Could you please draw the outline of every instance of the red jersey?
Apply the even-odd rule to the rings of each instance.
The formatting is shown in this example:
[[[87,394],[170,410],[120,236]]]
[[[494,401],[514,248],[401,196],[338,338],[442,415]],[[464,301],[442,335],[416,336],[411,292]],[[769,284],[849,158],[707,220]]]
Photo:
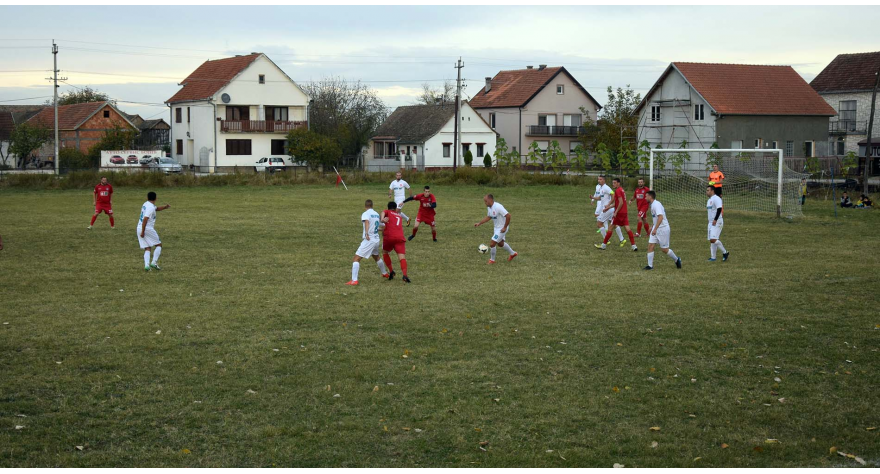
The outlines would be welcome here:
[[[615,196],[614,201],[614,205],[617,209],[617,214],[627,214],[627,202],[625,192],[622,186],[619,186],[614,192]],[[618,203],[622,203],[622,205],[618,206]]]
[[[420,205],[419,209],[418,214],[428,218],[433,218],[435,215],[435,208],[431,207],[431,203],[436,203],[436,198],[434,194],[427,196],[424,193],[414,196],[413,200],[419,201]]]
[[[112,185],[109,184],[105,185],[99,184],[95,186],[94,193],[96,196],[96,200],[97,204],[109,205],[111,201],[111,198],[113,191]]]
[[[388,222],[386,222],[383,232],[383,236],[386,241],[403,241],[404,238],[401,215],[396,211],[386,210],[383,215],[388,218]]]
[[[649,205],[646,199],[646,194],[650,189],[647,187],[637,187],[634,191],[634,196],[637,205],[637,209],[642,210],[648,209]]]

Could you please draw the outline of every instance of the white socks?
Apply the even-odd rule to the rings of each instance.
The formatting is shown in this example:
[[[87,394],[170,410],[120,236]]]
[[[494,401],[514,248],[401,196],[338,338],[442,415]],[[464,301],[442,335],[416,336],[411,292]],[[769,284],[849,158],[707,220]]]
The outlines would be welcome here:
[[[617,227],[615,228],[619,241],[623,243],[624,239],[623,233],[620,227]]]
[[[359,262],[353,262],[352,269],[352,281],[358,282],[359,265],[360,266]]]
[[[505,242],[504,246],[503,244],[503,249],[509,252],[510,255],[512,255],[516,252]]]
[[[718,250],[720,250],[722,254],[726,253],[726,250],[720,240],[716,240],[715,244]]]
[[[668,249],[667,256],[669,256],[673,261],[677,261],[678,257],[675,254],[671,249]]]
[[[377,263],[380,270],[381,275],[386,275],[384,274],[388,273],[387,268],[383,260],[379,259]]]
[[[497,247],[491,247],[490,250],[490,260],[494,261],[496,257],[497,249]]]
[[[152,264],[157,264],[157,262],[161,253],[162,246],[156,246],[153,252]]]
[[[607,234],[607,233],[609,229],[609,225],[607,221],[603,223],[603,227],[602,234]]]
[[[712,259],[716,259],[717,251],[719,247],[720,243],[720,242],[717,241],[713,243],[710,243],[710,254]]]
[[[411,219],[405,214],[401,211],[400,210],[400,214],[403,219],[407,221]]]
[[[648,267],[653,267],[654,253],[655,252],[649,252],[648,254],[647,252],[647,257]]]
[[[149,267],[150,261],[150,251],[149,249],[145,249],[144,260],[144,265],[145,267]]]

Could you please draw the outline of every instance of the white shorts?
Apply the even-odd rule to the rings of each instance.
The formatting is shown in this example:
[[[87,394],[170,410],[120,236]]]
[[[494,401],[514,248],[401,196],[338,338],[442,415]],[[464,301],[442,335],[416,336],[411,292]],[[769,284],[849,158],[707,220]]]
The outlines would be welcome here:
[[[611,208],[607,211],[601,212],[597,218],[597,222],[602,222],[602,223],[610,221],[613,219],[615,208]]]
[[[156,231],[152,228],[146,228],[144,231],[144,237],[141,237],[141,226],[137,225],[136,234],[138,239],[140,248],[145,249],[161,244],[161,241]]]
[[[656,235],[649,234],[649,244],[658,244],[661,249],[668,249],[670,244],[670,227],[657,229]]]
[[[708,240],[715,240],[719,239],[722,231],[723,225],[723,221],[718,221],[714,227],[710,221],[708,224]]]
[[[491,240],[497,243],[498,243],[502,242],[506,240],[506,235],[509,231],[509,226],[507,232],[501,232],[501,229],[495,229],[494,232],[493,236]]]
[[[397,205],[397,209],[399,210],[403,208],[404,202],[403,200],[399,201],[395,200],[395,201]]]
[[[368,241],[369,240],[364,239],[361,243],[357,251],[356,250],[356,255],[362,258],[368,258],[375,255],[379,255],[380,241],[378,238],[375,238]]]

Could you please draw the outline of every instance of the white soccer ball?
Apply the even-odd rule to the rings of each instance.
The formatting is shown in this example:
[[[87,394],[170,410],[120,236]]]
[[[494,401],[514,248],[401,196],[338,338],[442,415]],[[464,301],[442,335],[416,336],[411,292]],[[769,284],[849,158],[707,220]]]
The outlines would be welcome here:
[[[478,248],[479,252],[485,254],[489,249],[489,247],[488,246],[484,244],[480,244]]]

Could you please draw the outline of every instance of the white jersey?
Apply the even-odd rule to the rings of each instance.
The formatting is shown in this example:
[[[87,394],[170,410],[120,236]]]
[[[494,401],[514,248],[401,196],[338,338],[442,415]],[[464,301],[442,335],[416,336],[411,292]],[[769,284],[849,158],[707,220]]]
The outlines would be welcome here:
[[[707,204],[708,222],[710,223],[714,220],[717,213],[718,209],[722,209],[722,200],[718,195],[714,195],[708,199]],[[721,224],[723,223],[723,215],[718,217],[718,223]]]
[[[146,227],[148,229],[153,229],[156,218],[156,212],[157,208],[154,204],[149,201],[147,201],[143,204],[138,223],[138,229],[140,229],[144,218],[149,218]]]
[[[401,179],[399,180],[395,180],[390,183],[389,189],[393,190],[394,200],[398,204],[402,202],[406,199],[405,190],[410,189],[410,186],[405,180]]]
[[[656,224],[659,216],[663,217],[662,221],[657,229],[658,230],[663,229],[667,229],[670,227],[667,215],[666,215],[664,206],[660,202],[655,200],[650,207],[650,211],[653,219],[652,223],[652,227]]]
[[[361,219],[363,227],[363,221],[367,221],[367,228],[362,233],[362,237],[365,241],[368,234],[371,241],[378,241],[379,237],[380,216],[374,209],[368,209],[362,213]]]
[[[607,184],[601,185],[597,184],[596,188],[595,197],[599,198],[599,202],[602,208],[596,207],[601,212],[607,206],[612,202],[613,191]]]
[[[492,219],[496,233],[498,233],[504,228],[508,212],[499,202],[494,202],[493,205],[487,208],[487,213],[488,217]]]

